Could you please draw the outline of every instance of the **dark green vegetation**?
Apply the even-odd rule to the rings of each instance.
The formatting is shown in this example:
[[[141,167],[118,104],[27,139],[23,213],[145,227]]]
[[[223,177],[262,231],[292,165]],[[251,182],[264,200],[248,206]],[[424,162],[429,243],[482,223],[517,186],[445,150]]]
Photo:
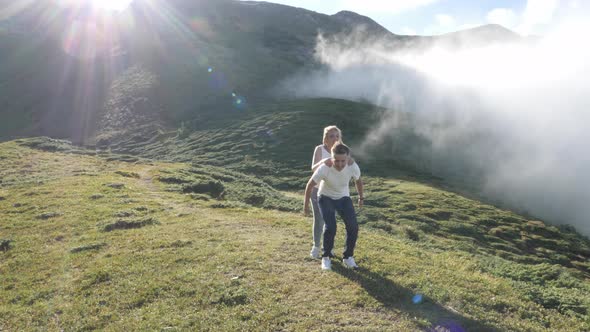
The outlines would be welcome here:
[[[454,322],[470,330],[579,331],[590,329],[589,241],[568,228],[553,227],[411,179],[407,174],[396,178],[367,177],[367,205],[359,214],[361,229],[357,259],[362,268],[352,273],[335,261],[335,272],[321,273],[318,261],[306,259],[311,238],[309,219],[293,213],[301,204],[301,194],[275,190],[256,175],[257,167],[223,167],[212,165],[215,158],[204,152],[200,163],[166,163],[143,160],[126,161],[129,156],[80,149],[63,141],[39,138],[0,144],[0,157],[2,161],[0,198],[0,272],[4,278],[0,294],[0,328],[8,330],[185,329],[212,330],[244,329],[289,330],[330,329],[410,330],[441,329]],[[337,239],[337,254],[344,241],[342,231]],[[186,139],[199,137],[199,131],[193,131]],[[413,303],[417,294],[423,295],[421,301]],[[283,170],[286,165],[278,163],[273,166]]]

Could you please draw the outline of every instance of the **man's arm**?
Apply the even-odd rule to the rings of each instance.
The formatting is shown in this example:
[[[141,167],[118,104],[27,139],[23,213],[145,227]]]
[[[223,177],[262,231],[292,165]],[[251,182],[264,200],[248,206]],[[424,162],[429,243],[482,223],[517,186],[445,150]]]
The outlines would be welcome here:
[[[359,209],[363,207],[364,202],[363,183],[361,178],[360,178],[355,181],[355,185],[358,193],[359,198],[358,199],[358,203]]]
[[[306,186],[304,198],[304,215],[309,216],[310,214],[310,209],[309,205],[310,203],[311,193],[313,189],[316,185],[316,183],[311,177]]]

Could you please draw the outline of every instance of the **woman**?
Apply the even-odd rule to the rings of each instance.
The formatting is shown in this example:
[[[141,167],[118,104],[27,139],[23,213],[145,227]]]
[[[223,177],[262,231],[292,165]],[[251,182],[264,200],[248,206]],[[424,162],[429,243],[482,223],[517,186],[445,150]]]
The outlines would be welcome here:
[[[337,143],[342,141],[342,134],[340,129],[337,126],[333,125],[324,128],[323,137],[323,144],[316,146],[313,156],[311,169],[313,174],[320,166],[324,164],[330,167],[332,166],[331,151],[332,147]],[[324,226],[324,221],[322,217],[318,203],[318,198],[317,196],[319,184],[315,184],[311,193],[311,200],[314,220],[312,228],[313,238],[313,246],[310,253],[310,256],[315,259],[321,258],[320,249]],[[351,165],[355,162],[350,158],[348,164]]]

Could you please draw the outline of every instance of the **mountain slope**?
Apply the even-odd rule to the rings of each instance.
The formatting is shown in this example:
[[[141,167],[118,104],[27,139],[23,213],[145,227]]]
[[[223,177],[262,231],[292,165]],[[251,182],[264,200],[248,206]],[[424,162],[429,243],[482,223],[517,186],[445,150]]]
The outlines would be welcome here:
[[[113,329],[122,330],[167,329],[217,329],[354,330],[442,330],[460,327],[480,331],[504,331],[587,330],[590,295],[587,273],[550,263],[533,265],[495,256],[478,249],[482,242],[461,242],[456,230],[437,229],[446,234],[438,239],[419,229],[426,219],[429,200],[447,200],[452,207],[448,221],[444,213],[433,214],[430,227],[447,224],[470,209],[481,217],[492,213],[516,221],[521,217],[414,182],[394,180],[368,179],[368,207],[361,215],[390,211],[392,222],[380,217],[380,227],[363,220],[356,258],[362,269],[348,272],[336,261],[334,272],[322,273],[318,261],[306,259],[310,241],[309,219],[296,214],[252,207],[248,203],[221,198],[207,190],[183,194],[179,184],[190,172],[193,182],[211,176],[230,186],[232,173],[187,164],[140,161],[122,162],[126,157],[81,150],[53,140],[24,140],[0,144],[0,158],[4,164],[0,194],[0,269],[5,281],[0,289],[0,328],[8,330],[37,329]],[[385,203],[379,196],[387,193],[407,202]],[[399,208],[415,214],[414,222],[393,212]],[[529,222],[528,230],[549,231],[542,223]],[[337,252],[344,242],[342,231],[337,238]],[[572,240],[563,244],[581,246]],[[475,219],[469,215],[465,227]]]
[[[102,129],[99,125],[107,104],[113,102],[113,84],[124,82],[127,70],[138,67],[156,79],[146,97],[149,102],[160,104],[157,121],[162,125],[176,125],[179,118],[193,118],[199,114],[232,108],[231,92],[253,99],[268,95],[266,90],[282,78],[307,65],[313,65],[313,52],[318,29],[331,34],[350,28],[345,23],[329,16],[287,6],[236,1],[171,1],[135,2],[125,12],[112,16],[95,12],[91,9],[76,7],[61,7],[53,1],[42,0],[31,4],[9,18],[12,26],[20,27],[0,32],[0,52],[2,56],[0,68],[5,101],[0,113],[4,123],[10,120],[11,127],[1,128],[0,137],[35,134],[65,137],[81,143]],[[129,102],[119,103],[117,110],[130,108],[140,113],[144,110]],[[133,87],[134,81],[124,83]]]
[[[69,139],[79,143],[93,142],[96,135],[125,136],[124,132],[112,131],[103,120],[116,112],[136,115],[135,124],[127,127],[128,132],[148,126],[177,128],[181,121],[193,120],[211,113],[225,112],[235,108],[235,96],[239,96],[244,103],[272,99],[270,91],[283,79],[301,71],[321,68],[314,58],[316,40],[319,33],[330,36],[357,32],[359,40],[378,39],[396,48],[413,47],[427,47],[438,41],[439,37],[422,37],[396,36],[369,18],[350,12],[341,12],[330,16],[299,8],[263,2],[195,0],[156,1],[136,1],[126,10],[117,14],[107,14],[82,6],[67,6],[48,0],[34,2],[0,21],[6,28],[0,30],[0,85],[5,92],[0,109],[0,139],[18,136],[44,135]],[[141,95],[139,104],[136,98],[119,98],[123,90],[137,90],[136,74],[139,70],[151,80]],[[476,39],[489,36],[483,28],[441,37],[456,44],[470,36]],[[506,33],[495,33],[496,39],[515,39]],[[151,117],[142,116],[150,111]]]

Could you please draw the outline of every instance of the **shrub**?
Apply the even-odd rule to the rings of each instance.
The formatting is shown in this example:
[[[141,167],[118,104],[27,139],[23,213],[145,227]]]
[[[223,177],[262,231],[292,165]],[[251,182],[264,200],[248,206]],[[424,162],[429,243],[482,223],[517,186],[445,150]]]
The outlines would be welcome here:
[[[72,253],[76,253],[84,251],[95,250],[101,249],[102,248],[106,246],[106,244],[104,243],[97,243],[95,244],[90,244],[72,248],[70,251]]]
[[[0,239],[0,251],[6,252],[12,248],[12,243],[13,241],[9,239]]]
[[[152,218],[149,218],[141,220],[130,220],[132,221],[119,220],[114,223],[109,224],[103,227],[103,231],[108,232],[120,229],[133,229],[145,227],[145,226],[159,224],[159,222]]]
[[[181,188],[184,193],[205,193],[209,194],[213,197],[221,197],[221,196],[225,189],[225,187],[220,181],[214,180],[202,180],[200,181],[196,181],[186,184]]]
[[[61,213],[55,212],[48,212],[37,216],[37,219],[47,220],[48,219],[56,217],[61,216]]]
[[[413,241],[418,241],[420,240],[420,236],[418,232],[413,229],[409,228],[405,228],[404,230],[406,237]]]
[[[120,171],[116,171],[115,173],[124,177],[132,178],[136,178],[139,179],[140,177],[140,175],[139,174],[134,172]]]

